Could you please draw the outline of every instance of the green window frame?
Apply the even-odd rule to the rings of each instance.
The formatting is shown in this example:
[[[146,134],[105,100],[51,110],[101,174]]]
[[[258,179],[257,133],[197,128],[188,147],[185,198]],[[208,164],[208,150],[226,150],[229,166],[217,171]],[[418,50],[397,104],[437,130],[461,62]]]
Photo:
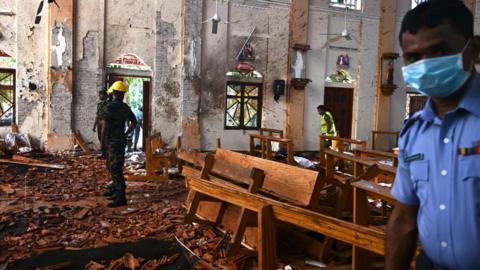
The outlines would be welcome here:
[[[16,85],[15,77],[15,70],[9,69],[0,69],[0,126],[7,126],[12,125],[15,121],[15,112],[16,108],[15,99],[15,83]]]

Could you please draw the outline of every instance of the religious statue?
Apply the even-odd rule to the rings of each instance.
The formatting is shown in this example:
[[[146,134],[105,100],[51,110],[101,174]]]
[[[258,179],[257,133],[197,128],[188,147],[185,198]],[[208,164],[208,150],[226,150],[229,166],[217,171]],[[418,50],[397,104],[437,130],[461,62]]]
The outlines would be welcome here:
[[[394,78],[393,80],[393,74],[394,70],[393,65],[391,61],[389,61],[387,66],[386,75],[386,84],[391,85],[393,85]]]

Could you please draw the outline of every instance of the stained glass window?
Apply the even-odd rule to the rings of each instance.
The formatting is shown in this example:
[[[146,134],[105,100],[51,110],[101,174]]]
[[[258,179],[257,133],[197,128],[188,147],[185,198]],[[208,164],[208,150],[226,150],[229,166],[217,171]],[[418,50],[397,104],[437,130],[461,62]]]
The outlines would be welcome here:
[[[226,86],[226,94],[225,129],[258,129],[260,126],[261,104],[261,98],[262,84],[246,83],[232,82],[228,82]]]
[[[15,70],[0,70],[0,126],[10,125],[14,122],[15,98]]]
[[[344,8],[348,7],[350,9],[361,10],[361,0],[330,0],[329,2],[331,7],[332,6],[337,7]]]

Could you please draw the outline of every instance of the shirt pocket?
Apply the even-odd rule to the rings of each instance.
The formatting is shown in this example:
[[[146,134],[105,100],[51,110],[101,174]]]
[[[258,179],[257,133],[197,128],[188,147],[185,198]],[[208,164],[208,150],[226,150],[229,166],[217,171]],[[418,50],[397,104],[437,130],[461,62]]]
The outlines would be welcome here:
[[[410,166],[409,166],[411,177],[413,184],[414,190],[417,196],[422,203],[426,202],[428,198],[428,194],[429,172],[429,164],[428,159],[424,161],[415,161],[411,162]]]
[[[474,155],[472,156],[462,157],[460,160],[459,173],[460,177],[463,181],[474,180],[480,180],[480,155]]]
[[[465,186],[465,190],[464,194],[465,202],[467,203],[466,208],[470,209],[475,211],[476,216],[480,218],[480,198],[479,200],[480,192],[480,155],[471,155],[473,156],[460,157],[460,165],[458,169],[460,178]]]

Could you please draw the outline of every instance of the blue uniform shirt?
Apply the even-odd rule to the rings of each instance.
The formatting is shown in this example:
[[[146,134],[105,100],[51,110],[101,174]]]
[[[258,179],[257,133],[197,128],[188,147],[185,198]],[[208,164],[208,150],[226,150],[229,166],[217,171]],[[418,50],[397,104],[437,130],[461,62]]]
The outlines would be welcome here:
[[[393,196],[401,203],[412,205],[419,205],[417,225],[423,250],[430,259],[439,265],[452,269],[480,269],[480,155],[478,146],[480,145],[480,75],[476,74],[468,84],[457,108],[445,115],[444,119],[440,119],[434,110],[430,98],[423,110],[417,113],[405,123],[399,142],[399,164],[392,192]]]

